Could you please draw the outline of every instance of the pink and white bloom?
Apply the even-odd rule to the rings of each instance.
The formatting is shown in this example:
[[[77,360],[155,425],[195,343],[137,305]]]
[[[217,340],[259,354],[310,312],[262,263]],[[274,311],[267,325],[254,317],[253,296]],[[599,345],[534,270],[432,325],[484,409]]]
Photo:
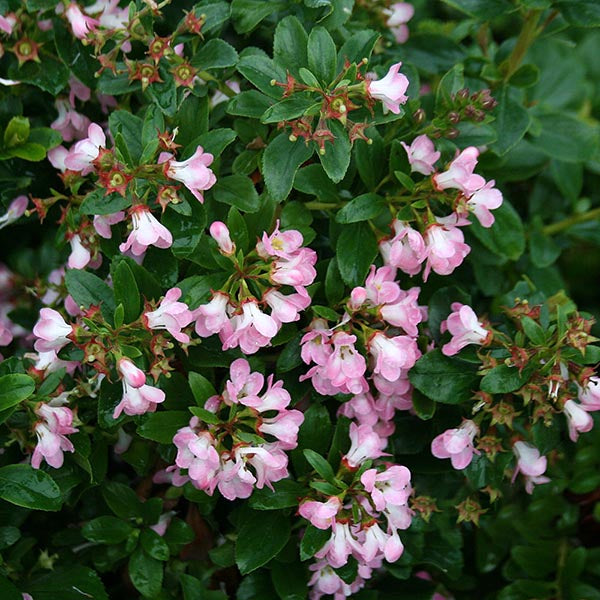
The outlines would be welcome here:
[[[301,516],[308,520],[311,524],[319,529],[325,530],[331,528],[336,516],[342,507],[340,499],[336,496],[331,496],[326,502],[322,502],[310,500],[301,503],[298,512]]]
[[[269,344],[271,339],[276,335],[280,327],[275,319],[261,311],[255,299],[248,299],[242,303],[242,313],[234,315],[229,321],[230,331],[221,330],[220,334],[223,345],[223,349],[229,349],[239,346],[245,354],[252,354]]]
[[[168,177],[184,184],[197,200],[203,203],[204,199],[202,192],[211,188],[216,182],[216,177],[209,167],[215,159],[211,153],[204,153],[203,148],[199,145],[193,155],[189,158],[183,161],[175,161],[169,158],[165,166],[165,173]]]
[[[91,259],[91,253],[83,244],[79,234],[73,234],[69,241],[71,247],[71,251],[67,263],[68,268],[73,269],[84,269],[89,263]]]
[[[225,329],[229,322],[229,317],[227,311],[229,304],[229,296],[221,291],[215,291],[209,303],[199,306],[193,313],[193,318],[195,321],[195,329],[197,334],[202,337],[208,337],[211,335],[216,334]]]
[[[474,453],[479,454],[472,444],[475,437],[479,432],[478,426],[471,420],[464,420],[459,428],[450,429],[437,436],[432,442],[431,447],[432,454],[437,458],[441,459],[450,458],[454,469],[461,470],[467,467],[471,462]]]
[[[169,230],[158,221],[152,214],[149,208],[145,205],[137,205],[132,210],[132,229],[126,241],[118,247],[123,254],[129,250],[136,256],[141,256],[147,250],[148,246],[153,245],[164,250],[172,245],[173,241],[172,235]]]
[[[452,340],[442,347],[442,353],[448,356],[452,356],[458,353],[461,349],[470,344],[484,345],[491,337],[491,332],[484,327],[473,310],[470,306],[454,302],[451,306],[453,312],[449,315],[447,319],[441,323],[441,332],[449,331],[452,336]]]
[[[495,220],[491,210],[497,209],[502,205],[503,199],[502,193],[494,187],[496,181],[492,180],[473,193],[468,199],[466,203],[468,209],[474,213],[482,226],[488,228],[492,226]]]
[[[513,446],[513,451],[517,459],[517,464],[511,481],[514,482],[518,473],[522,472],[526,479],[526,490],[530,495],[533,491],[534,485],[551,482],[549,478],[543,475],[547,467],[547,457],[541,456],[539,450],[534,446],[528,443],[521,441],[517,441]]]
[[[139,387],[133,387],[123,378],[123,395],[121,401],[115,408],[113,415],[114,419],[118,418],[122,412],[130,416],[144,414],[148,412],[155,412],[158,404],[162,403],[165,399],[165,393],[161,389],[145,384]]]
[[[14,26],[17,22],[17,16],[13,13],[9,13],[5,15],[0,15],[0,30],[4,32],[9,35],[12,33]]]
[[[395,267],[410,275],[416,275],[421,269],[421,264],[427,259],[427,252],[425,242],[420,232],[414,229],[404,222],[395,219],[392,224],[395,234],[391,239],[385,239],[380,242],[379,247],[385,264]]]
[[[366,370],[366,359],[355,349],[356,337],[343,331],[338,331],[331,337],[331,343],[333,347],[333,351],[329,356],[325,365],[325,374],[333,386],[344,393],[353,393],[357,394],[367,391],[368,387],[364,378],[364,374]]]
[[[88,137],[77,142],[70,150],[64,161],[66,168],[77,172],[81,172],[82,175],[86,175],[94,171],[93,162],[98,156],[101,148],[106,148],[106,137],[101,127],[95,123],[91,123],[87,129]]]
[[[134,364],[130,359],[123,357],[118,360],[117,364],[117,368],[123,380],[130,386],[136,388],[142,387],[146,382],[146,374]]]
[[[387,440],[380,438],[369,425],[357,425],[351,422],[349,433],[351,441],[351,446],[348,452],[342,459],[349,467],[353,469],[357,468],[366,460],[379,458],[384,455],[383,448],[385,447]]]
[[[478,162],[479,150],[475,147],[471,146],[461,151],[450,164],[447,170],[441,173],[437,173],[432,177],[433,183],[436,189],[441,190],[452,188],[461,190],[468,198],[476,191],[482,188],[486,182],[484,178],[474,173],[474,169]]]
[[[178,301],[182,294],[180,288],[171,288],[165,295],[156,310],[144,313],[144,320],[148,328],[153,329],[166,330],[177,340],[182,343],[189,343],[190,339],[188,335],[180,330],[191,323],[193,319],[192,313],[186,304]]]
[[[279,443],[278,446],[284,450],[290,450],[296,447],[299,428],[304,421],[304,417],[303,413],[297,410],[286,410],[281,412],[275,417],[262,419],[262,423],[259,425],[258,429],[262,434],[271,435],[277,439]]]
[[[115,213],[104,215],[95,215],[93,221],[93,226],[98,235],[106,239],[111,239],[112,235],[111,226],[116,224],[125,220],[126,216],[124,211],[119,211]]]
[[[317,261],[317,255],[315,251],[309,248],[302,248],[288,258],[279,258],[272,263],[272,270],[270,274],[270,278],[273,283],[281,285],[289,285],[294,287],[305,286],[312,284],[316,276],[316,271],[314,267]]]
[[[580,433],[584,433],[590,431],[593,427],[593,418],[582,406],[573,400],[567,400],[564,405],[563,411],[567,419],[570,439],[574,442],[576,442]]]
[[[408,99],[405,93],[409,85],[409,81],[405,75],[398,73],[402,63],[398,62],[390,67],[387,74],[381,80],[368,80],[366,84],[367,88],[367,92],[372,98],[382,101],[384,108],[384,112],[390,111],[395,114],[400,114],[400,105],[405,103]]]
[[[413,337],[418,337],[418,325],[425,319],[422,308],[418,305],[418,297],[420,292],[420,288],[415,287],[405,291],[400,289],[400,294],[397,300],[393,303],[383,305],[380,309],[380,315],[383,320],[396,327],[400,327],[409,335]]]
[[[5,214],[0,217],[0,229],[18,220],[25,212],[29,201],[27,197],[22,194],[11,201]]]
[[[307,292],[302,287],[298,287],[298,292],[286,296],[274,289],[268,290],[263,296],[263,300],[271,309],[271,316],[281,323],[287,323],[299,320],[301,311],[306,309],[311,304],[311,299]]]
[[[217,474],[220,468],[220,462],[219,455],[215,447],[215,438],[207,431],[196,431],[195,428],[199,420],[194,416],[190,422],[190,426],[178,430],[172,441],[178,450],[175,460],[175,465],[182,469],[187,469],[189,478],[194,486],[205,491],[211,496],[217,484]]]
[[[401,336],[389,337],[385,334],[381,332],[376,332],[368,342],[368,349],[374,361],[373,370],[373,374],[378,374],[387,380],[392,382],[397,380],[402,376],[403,372],[413,367],[420,355],[415,339],[408,336]]]
[[[420,135],[414,139],[410,146],[403,142],[400,143],[406,151],[411,168],[411,172],[417,172],[427,176],[435,171],[435,164],[442,154],[438,151],[436,151],[433,142],[429,139],[427,135]]]
[[[412,490],[410,481],[411,479],[411,473],[406,467],[398,465],[392,465],[384,471],[378,473],[376,469],[370,469],[364,472],[361,477],[361,481],[366,491],[370,493],[372,499],[377,511],[384,511],[388,505],[405,505],[407,502]]]
[[[209,231],[212,238],[216,241],[220,251],[223,255],[229,256],[235,253],[236,247],[231,239],[229,230],[223,221],[215,221],[210,225]]]
[[[36,469],[40,467],[42,459],[46,461],[49,465],[55,468],[60,468],[64,460],[63,451],[74,452],[74,447],[66,435],[77,432],[76,428],[72,427],[73,419],[73,414],[70,408],[61,405],[65,400],[56,398],[47,403],[41,403],[34,412],[43,420],[36,424],[34,428],[38,441],[31,458],[31,466]]]
[[[409,30],[406,23],[411,20],[414,15],[414,8],[410,3],[404,2],[398,2],[391,5],[390,8],[383,11],[388,17],[386,24],[394,35],[399,44],[405,43],[408,39],[409,35]]]
[[[66,157],[69,155],[69,151],[65,147],[61,145],[51,149],[47,153],[47,157],[52,166],[56,169],[62,173],[64,173],[67,169],[65,162]]]
[[[426,246],[426,250],[427,260],[423,276],[424,281],[427,280],[431,270],[440,275],[449,275],[462,263],[464,259],[469,253],[471,249],[464,241],[464,236],[461,230],[456,226],[450,223],[444,218],[436,218],[437,222],[429,225],[426,229],[424,239]]]
[[[67,100],[60,98],[56,100],[56,108],[58,112],[58,117],[50,124],[51,128],[59,132],[62,136],[63,140],[69,142],[75,139],[80,139],[84,137],[91,122],[89,118],[77,112]]]
[[[278,219],[274,230],[270,235],[263,231],[262,239],[257,243],[256,248],[258,253],[262,258],[275,257],[289,259],[296,255],[301,248],[303,243],[303,236],[299,231],[293,230],[279,231],[280,223]]]
[[[56,310],[49,308],[42,308],[40,311],[40,317],[33,329],[34,335],[38,338],[34,345],[35,349],[39,352],[58,351],[71,341],[67,337],[73,333],[73,327],[65,322],[62,316]]]
[[[581,404],[581,408],[589,412],[593,411],[600,410],[600,378],[596,376],[591,376],[585,388],[579,388],[578,398]]]
[[[84,14],[75,2],[71,2],[66,9],[65,14],[71,26],[72,30],[74,36],[80,39],[85,39],[90,32],[94,31],[99,24],[99,21]]]
[[[305,364],[309,364],[313,362],[319,365],[325,365],[333,350],[329,340],[333,334],[332,330],[328,328],[327,323],[324,319],[318,318],[314,318],[309,327],[309,331],[301,338],[301,358]]]
[[[239,358],[232,362],[230,366],[230,374],[229,379],[226,383],[221,399],[229,406],[233,404],[241,404],[255,408],[263,402],[259,397],[260,392],[264,384],[264,376],[258,372],[251,372],[251,368],[249,362],[243,358]]]
[[[91,89],[73,75],[70,76],[69,83],[69,101],[72,107],[76,106],[75,105],[75,98],[78,98],[80,101],[85,102],[89,101],[91,97]]]
[[[368,563],[378,557],[383,556],[388,562],[392,563],[397,561],[403,553],[404,547],[398,535],[397,531],[393,530],[387,533],[382,530],[378,523],[375,522],[364,530],[364,540],[360,549],[355,552],[361,559]]]
[[[341,567],[348,562],[348,558],[352,553],[354,548],[359,548],[358,544],[352,536],[349,524],[340,522],[334,520],[332,526],[332,533],[330,538],[320,550],[314,554],[316,558],[325,558],[330,565],[335,568]]]

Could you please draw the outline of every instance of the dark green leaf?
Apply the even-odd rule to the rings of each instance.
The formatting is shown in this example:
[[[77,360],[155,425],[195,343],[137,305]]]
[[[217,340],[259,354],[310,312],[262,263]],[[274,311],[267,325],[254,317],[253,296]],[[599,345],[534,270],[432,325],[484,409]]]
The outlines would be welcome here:
[[[60,509],[62,502],[60,489],[50,475],[42,471],[37,470],[26,464],[12,464],[0,468],[0,498],[13,504],[27,508],[45,511],[56,511]]]
[[[337,242],[336,249],[337,260],[340,274],[344,282],[352,288],[363,284],[368,271],[378,252],[378,246],[373,232],[367,223],[361,222],[344,226]]]
[[[68,269],[65,276],[65,282],[68,291],[78,305],[88,308],[93,305],[100,306],[101,311],[106,320],[112,323],[112,319],[115,309],[115,303],[113,291],[106,283],[97,276],[84,270],[72,269]]]
[[[253,213],[258,211],[260,207],[260,203],[258,194],[251,179],[241,175],[230,175],[219,180],[213,189],[214,198],[219,202],[233,206],[244,212]]]
[[[319,529],[312,525],[308,525],[302,538],[300,546],[300,557],[302,561],[307,560],[313,557],[317,551],[321,549],[331,536],[331,531]]]
[[[523,137],[529,128],[531,122],[531,118],[528,112],[521,102],[514,100],[509,94],[509,87],[505,86],[497,96],[498,101],[498,105],[495,112],[496,116],[495,126],[497,135],[497,141],[493,144],[492,148],[498,155],[504,155],[514,147]]]
[[[178,430],[188,424],[189,420],[189,414],[184,411],[160,411],[162,412],[151,413],[147,415],[143,423],[137,429],[137,433],[142,437],[165,444],[171,443],[173,437]]]
[[[112,271],[113,288],[115,296],[116,303],[123,305],[124,311],[124,322],[129,323],[137,319],[142,309],[141,302],[141,296],[135,278],[131,269],[126,262],[120,261]]]
[[[477,365],[454,357],[447,357],[437,348],[421,357],[409,372],[409,379],[416,388],[426,396],[437,402],[448,404],[457,404],[469,400],[478,386]]]
[[[294,75],[298,76],[300,68],[305,67],[308,61],[307,56],[307,49],[308,37],[304,28],[298,19],[294,16],[287,16],[279,22],[275,31],[273,50],[273,56],[274,60],[278,65],[287,70]]]
[[[170,553],[168,545],[160,535],[151,529],[143,529],[140,536],[140,542],[142,547],[146,554],[159,561],[165,561],[169,559]]]
[[[307,52],[308,54],[308,66],[311,72],[324,84],[328,84],[335,78],[336,72],[337,55],[335,43],[325,28],[321,27],[313,27],[309,35]]]
[[[160,591],[162,586],[163,572],[163,567],[161,562],[152,557],[147,555],[139,546],[133,553],[129,561],[128,570],[131,581],[135,587],[143,596],[150,597],[156,596]]]
[[[27,375],[21,374],[8,374],[0,377],[0,410],[5,410],[20,403],[31,395],[35,389],[35,384],[32,378]]]
[[[290,536],[290,526],[289,517],[277,511],[268,511],[270,512],[247,510],[239,530],[236,545],[236,563],[240,571],[244,575],[249,573],[264,565],[279,553],[286,544]]]
[[[504,364],[502,364],[494,368],[483,377],[481,381],[481,390],[490,393],[508,393],[517,390],[521,387],[528,381],[530,374],[530,369],[525,368],[521,373],[517,367],[510,367]]]
[[[351,153],[351,146],[347,132],[344,126],[338,121],[330,121],[328,122],[335,141],[325,143],[325,154],[319,153],[319,158],[324,169],[331,180],[336,183],[340,182],[343,178],[347,170],[350,163]]]
[[[296,508],[300,498],[306,495],[307,489],[299,483],[288,479],[273,483],[274,491],[265,487],[261,489],[256,489],[253,493],[249,500],[250,506],[257,510],[273,510],[285,508]]]
[[[121,519],[111,516],[101,516],[90,521],[83,526],[82,531],[82,535],[89,541],[105,544],[117,544],[125,540],[134,529],[129,524]]]
[[[234,66],[238,59],[238,55],[235,49],[230,44],[219,38],[208,40],[190,60],[191,65],[203,71],[218,68],[224,68]]]
[[[382,198],[376,194],[368,193],[355,198],[345,205],[336,215],[336,222],[344,224],[353,223],[372,219],[379,215],[385,207],[385,205]]]

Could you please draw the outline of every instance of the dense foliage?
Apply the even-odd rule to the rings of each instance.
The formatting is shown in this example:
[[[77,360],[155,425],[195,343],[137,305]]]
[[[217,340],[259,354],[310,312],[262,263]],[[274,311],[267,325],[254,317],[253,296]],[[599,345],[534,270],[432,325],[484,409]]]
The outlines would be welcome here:
[[[95,1],[0,0],[0,347],[0,594],[3,600],[140,598],[185,600],[341,598],[382,599],[600,599],[600,440],[596,413],[600,408],[597,337],[600,219],[600,3],[594,0],[312,0]]]

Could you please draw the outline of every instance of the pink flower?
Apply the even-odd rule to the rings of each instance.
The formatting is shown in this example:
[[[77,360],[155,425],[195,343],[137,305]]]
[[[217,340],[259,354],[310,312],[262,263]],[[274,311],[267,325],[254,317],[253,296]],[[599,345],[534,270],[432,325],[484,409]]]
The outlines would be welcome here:
[[[79,431],[72,427],[73,414],[70,408],[58,405],[62,402],[57,398],[46,404],[42,403],[37,407],[35,412],[43,420],[36,424],[34,428],[38,441],[31,458],[31,466],[36,469],[40,467],[42,459],[46,461],[49,465],[55,468],[60,468],[64,460],[63,451],[74,452],[74,447],[65,435]]]
[[[299,293],[291,294],[287,296],[276,290],[272,289],[268,290],[263,296],[263,300],[271,309],[271,316],[277,321],[281,323],[287,323],[297,321],[300,317],[299,313],[310,305],[311,301],[310,297],[303,288],[299,287]]]
[[[45,352],[53,350],[58,351],[71,341],[66,337],[71,334],[73,330],[72,326],[67,324],[58,312],[50,308],[42,308],[40,311],[40,317],[33,329],[33,333],[38,338],[34,346],[37,352]]]
[[[378,522],[366,527],[364,540],[360,549],[356,552],[362,560],[368,563],[377,557],[383,555],[388,562],[392,563],[397,561],[403,553],[404,547],[395,529],[390,533],[384,532],[380,527]]]
[[[65,163],[65,158],[69,155],[69,151],[63,146],[58,146],[47,151],[47,157],[52,166],[56,169],[63,173],[67,170]]]
[[[325,530],[331,528],[336,516],[342,507],[340,499],[336,496],[331,496],[326,502],[310,501],[302,502],[299,507],[298,512],[301,516],[308,520],[311,524],[319,529]]]
[[[76,3],[71,2],[66,9],[65,14],[71,26],[74,36],[80,39],[85,39],[89,33],[93,31],[99,23],[99,21],[88,16],[84,15],[84,14]]]
[[[186,304],[178,301],[182,294],[180,288],[172,288],[166,294],[156,310],[144,313],[144,319],[147,325],[151,329],[161,329],[166,330],[177,340],[182,343],[189,343],[190,339],[188,335],[181,332],[181,329],[191,323],[193,319],[193,315]]]
[[[122,210],[115,213],[104,215],[95,215],[93,221],[94,228],[98,235],[106,239],[111,239],[112,235],[111,226],[123,221],[125,218],[125,214]]]
[[[316,318],[311,322],[308,332],[301,338],[301,357],[305,364],[309,364],[313,362],[319,365],[325,365],[333,350],[329,340],[332,335],[332,331],[327,327],[327,323],[324,319]]]
[[[372,356],[375,362],[373,369],[373,374],[379,374],[389,381],[395,381],[401,377],[404,370],[412,368],[420,354],[415,340],[408,336],[387,337],[383,332],[376,332],[368,342],[368,349]]]
[[[220,252],[227,256],[234,254],[236,249],[235,244],[231,241],[230,233],[227,227],[223,222],[216,221],[211,224],[209,229],[211,237],[217,242]]]
[[[195,329],[197,334],[203,338],[221,332],[229,322],[229,317],[227,313],[227,309],[229,302],[229,295],[218,291],[213,294],[211,301],[207,304],[199,306],[193,313],[193,317],[195,321]]]
[[[410,275],[415,275],[420,271],[421,265],[427,256],[425,243],[421,234],[402,221],[394,220],[392,224],[395,231],[394,238],[382,240],[379,245],[384,263],[400,269],[404,272]]]
[[[158,522],[149,527],[159,535],[164,536],[170,524],[173,517],[176,513],[172,511],[164,513],[160,516]]]
[[[361,477],[361,481],[366,491],[370,493],[376,510],[380,511],[384,511],[388,505],[405,505],[411,493],[411,489],[410,480],[411,476],[410,472],[406,467],[398,465],[392,465],[384,471],[379,474],[376,469],[370,469],[364,472]]]
[[[441,332],[448,331],[452,334],[452,340],[442,347],[442,353],[448,356],[452,356],[458,353],[461,349],[470,344],[484,345],[491,336],[491,332],[483,327],[477,316],[471,307],[458,303],[452,303],[451,307],[453,312],[449,315],[447,319],[441,323]]]
[[[513,451],[517,458],[517,464],[512,479],[513,483],[517,475],[520,471],[526,477],[526,491],[531,495],[535,484],[542,484],[551,481],[548,477],[542,475],[546,471],[547,465],[547,457],[541,456],[539,450],[534,446],[522,441],[517,441],[513,446]]]
[[[432,178],[435,187],[439,190],[454,188],[461,190],[468,198],[477,190],[481,189],[486,183],[484,178],[479,175],[473,173],[479,154],[479,150],[475,147],[471,146],[463,150],[450,164],[447,170],[442,173],[436,173]]]
[[[146,374],[134,364],[130,359],[123,357],[118,360],[117,364],[117,368],[124,381],[130,386],[136,388],[142,387],[146,382]]]
[[[214,159],[213,155],[209,153],[204,153],[203,148],[199,145],[193,155],[189,158],[183,161],[168,160],[165,169],[165,174],[169,177],[184,184],[197,200],[203,203],[204,199],[202,192],[211,188],[216,182],[216,177],[209,167],[212,163]]]
[[[332,526],[332,533],[330,538],[320,550],[314,554],[316,558],[326,558],[327,562],[334,568],[340,568],[348,562],[348,558],[357,544],[351,534],[349,524],[340,522],[334,520]]]
[[[0,217],[0,229],[18,220],[25,212],[29,201],[27,197],[22,194],[11,201],[5,214]]]
[[[106,142],[106,137],[101,127],[95,123],[91,123],[87,129],[88,137],[77,142],[70,150],[64,161],[66,168],[77,172],[81,172],[82,175],[86,175],[94,171],[92,163],[98,157],[101,148],[105,148]]]
[[[406,24],[414,15],[414,8],[411,4],[404,2],[399,2],[391,5],[390,8],[383,11],[388,17],[386,24],[394,35],[397,42],[401,44],[407,42],[409,35],[409,31]]]
[[[240,400],[240,403],[253,408],[260,412],[265,412],[273,410],[282,411],[288,406],[291,401],[290,394],[283,387],[283,382],[279,381],[273,382],[273,375],[269,375],[267,382],[267,391],[259,398],[255,396],[246,396]]]
[[[579,433],[589,432],[593,427],[593,418],[581,405],[572,400],[567,400],[564,405],[563,411],[567,419],[570,439],[575,443],[579,437]]]
[[[371,306],[378,306],[382,304],[391,303],[395,302],[401,294],[400,286],[395,282],[396,272],[395,268],[388,266],[377,268],[371,264],[370,272],[365,281],[365,287],[366,297]]]
[[[315,251],[309,248],[302,248],[288,258],[279,258],[272,263],[272,270],[270,274],[270,278],[272,282],[280,285],[289,285],[294,287],[311,285],[316,277],[316,271],[314,267],[317,260],[317,256]]]
[[[263,258],[274,257],[289,259],[296,255],[301,248],[303,243],[303,236],[298,230],[292,230],[280,231],[279,226],[279,219],[274,230],[270,235],[263,231],[262,240],[256,244],[257,253]]]
[[[367,93],[373,98],[377,100],[381,100],[384,106],[384,112],[390,111],[395,114],[400,114],[400,104],[404,104],[408,99],[405,93],[409,85],[409,82],[405,75],[398,73],[402,63],[398,62],[390,67],[389,71],[382,79],[367,81]]]
[[[242,303],[242,313],[234,315],[230,320],[231,332],[220,331],[224,350],[239,346],[245,354],[253,354],[261,348],[269,344],[271,339],[276,335],[279,329],[279,325],[271,316],[267,315],[261,311],[255,299],[248,299]]]
[[[246,359],[240,358],[232,362],[230,366],[230,375],[225,387],[222,397],[223,401],[229,406],[240,403],[246,406],[255,407],[263,402],[258,396],[264,384],[264,376],[258,372],[251,372],[251,368],[249,363]]]
[[[17,19],[15,13],[9,13],[5,15],[0,15],[0,30],[5,32],[6,34],[11,35],[13,30],[14,25],[17,23]]]
[[[423,278],[426,281],[431,270],[440,275],[449,275],[462,263],[464,259],[469,253],[471,249],[468,245],[464,243],[464,236],[461,230],[457,227],[449,223],[445,223],[443,219],[438,218],[436,223],[430,224],[426,230],[425,237],[427,260]]]
[[[69,103],[63,99],[56,99],[56,106],[58,113],[58,117],[51,123],[51,127],[60,133],[64,141],[70,141],[83,138],[91,123],[89,118],[75,111]]]
[[[399,298],[393,304],[386,304],[380,308],[380,312],[381,318],[391,325],[402,328],[407,334],[413,337],[418,336],[418,324],[422,322],[424,318],[423,313],[417,302],[420,291],[420,288],[414,287],[407,291],[401,290]]]
[[[139,387],[133,387],[123,378],[123,395],[121,401],[115,408],[112,418],[116,419],[120,416],[122,412],[130,416],[144,414],[148,412],[155,412],[157,405],[165,400],[165,393],[160,389],[145,384]]]
[[[411,168],[411,172],[417,172],[425,175],[429,175],[435,171],[435,162],[440,159],[441,154],[439,151],[435,151],[435,147],[432,141],[425,135],[420,135],[414,139],[410,146],[401,141],[401,143],[407,154]]]
[[[454,469],[461,470],[467,467],[472,461],[473,453],[480,453],[473,447],[473,441],[475,437],[479,432],[477,425],[472,420],[464,420],[460,427],[455,429],[450,429],[437,436],[432,442],[431,447],[432,454],[437,458],[441,459],[450,458]]]
[[[262,423],[258,428],[261,433],[274,436],[279,442],[278,446],[285,450],[291,450],[297,446],[297,438],[300,425],[304,422],[304,414],[297,410],[286,410],[280,412],[276,417],[270,418],[263,418]]]
[[[130,249],[135,256],[140,256],[145,252],[148,246],[152,245],[163,249],[168,248],[172,245],[173,241],[172,235],[169,230],[160,223],[152,214],[146,205],[137,205],[132,210],[132,229],[126,242],[120,244],[119,249],[123,254]]]
[[[342,459],[350,468],[354,469],[360,466],[365,460],[378,458],[384,455],[383,448],[386,444],[386,440],[379,437],[369,425],[357,425],[351,422],[349,434],[351,441],[351,446],[348,452]]]
[[[89,101],[91,97],[91,89],[80,81],[75,76],[71,75],[69,82],[69,101],[71,106],[75,107],[75,98],[77,98],[83,102]]]
[[[581,403],[582,408],[587,411],[593,411],[600,410],[600,378],[596,376],[589,377],[588,385],[584,388],[579,388],[578,398]]]
[[[345,393],[352,393],[357,394],[367,391],[368,387],[364,375],[366,368],[366,359],[355,349],[356,336],[347,333],[343,331],[338,331],[332,336],[331,343],[333,346],[333,350],[327,360],[324,373],[334,387]]]
[[[81,238],[78,234],[74,234],[69,241],[71,248],[71,252],[68,259],[67,266],[72,269],[84,269],[89,263],[91,259],[91,255],[89,250],[83,246]]]
[[[502,193],[498,189],[494,188],[495,181],[491,180],[482,187],[475,191],[466,202],[467,207],[474,213],[482,226],[488,228],[492,226],[495,220],[494,216],[490,211],[498,208],[502,205],[503,199]]]
[[[64,368],[68,374],[72,375],[75,370],[81,364],[77,361],[66,361],[59,359],[56,350],[51,350],[47,351],[39,351],[38,354],[26,354],[25,356],[35,361],[34,368],[38,371],[44,371],[48,374],[52,373]]]
[[[217,474],[220,468],[220,462],[219,455],[215,447],[215,438],[207,431],[196,432],[194,428],[197,422],[197,418],[192,418],[189,426],[178,430],[173,439],[174,444],[178,449],[175,461],[176,466],[182,469],[187,469],[189,477],[196,488],[202,489],[211,496],[217,484]]]

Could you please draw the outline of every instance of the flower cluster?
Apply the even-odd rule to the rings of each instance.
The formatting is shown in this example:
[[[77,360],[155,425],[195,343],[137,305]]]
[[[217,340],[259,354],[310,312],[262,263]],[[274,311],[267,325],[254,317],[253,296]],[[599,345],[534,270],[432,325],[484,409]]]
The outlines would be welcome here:
[[[400,269],[410,275],[418,275],[424,263],[423,279],[427,280],[431,271],[441,275],[449,275],[461,264],[470,251],[460,227],[471,224],[467,217],[472,211],[483,227],[490,227],[494,222],[493,209],[499,208],[502,203],[502,194],[494,185],[494,181],[487,182],[482,176],[474,173],[480,151],[474,147],[468,147],[457,155],[444,172],[437,172],[435,166],[440,157],[440,152],[435,150],[433,142],[424,134],[415,138],[410,146],[402,142],[412,171],[429,177],[418,184],[415,193],[416,198],[411,199],[414,205],[418,204],[419,192],[422,188],[428,198],[433,192],[437,201],[452,206],[453,214],[435,217],[429,205],[427,216],[415,211],[420,227],[415,228],[406,220],[395,219],[391,225],[393,235],[384,237],[380,242],[380,251],[386,264]],[[460,194],[445,194],[450,189],[458,189]]]
[[[412,512],[408,506],[408,500],[411,494],[410,472],[406,467],[389,463],[372,466],[372,460],[382,456],[381,441],[369,426],[352,424],[350,428],[351,447],[342,460],[338,478],[352,480],[352,485],[339,495],[331,496],[323,501],[306,499],[300,503],[299,514],[320,530],[331,530],[330,539],[314,554],[319,561],[310,568],[314,573],[310,583],[313,589],[310,597],[319,598],[325,594],[338,594],[357,591],[371,575],[372,569],[380,567],[383,560],[394,563],[401,556],[404,548],[397,531],[409,528],[412,518]],[[358,561],[359,568],[357,580],[346,584],[334,570],[347,565],[350,555]]]
[[[210,233],[217,242],[220,252],[236,265],[236,273],[218,290],[214,292],[209,303],[200,306],[194,312],[196,332],[202,337],[218,334],[225,350],[239,346],[245,354],[251,354],[268,345],[284,323],[296,321],[300,318],[299,313],[310,305],[311,300],[306,289],[316,278],[315,266],[317,255],[312,249],[302,247],[303,235],[295,230],[280,231],[278,223],[270,235],[265,232],[253,251],[240,260],[235,252],[235,246],[224,223],[216,222],[211,225]],[[284,293],[286,287],[294,288],[294,293]],[[270,315],[262,309],[270,309]]]
[[[419,288],[402,290],[396,280],[396,269],[388,266],[378,268],[372,266],[364,286],[354,288],[346,305],[346,313],[339,324],[329,329],[323,319],[315,319],[301,341],[301,357],[306,364],[315,363],[301,379],[310,379],[317,392],[323,395],[352,394],[353,398],[341,407],[340,413],[350,417],[356,417],[359,423],[375,427],[382,435],[389,436],[393,431],[394,410],[410,408],[410,385],[406,374],[421,355],[416,342],[418,326],[426,317],[424,309],[418,305]],[[371,394],[369,380],[376,391],[377,399]]]
[[[187,427],[180,429],[172,439],[177,449],[176,463],[165,470],[171,475],[173,484],[178,486],[190,481],[194,487],[212,495],[216,487],[226,499],[247,498],[255,487],[260,489],[288,476],[288,459],[286,451],[296,448],[298,431],[305,417],[300,411],[287,408],[291,400],[281,381],[274,381],[272,374],[267,380],[267,388],[263,391],[265,380],[261,373],[251,371],[249,363],[244,359],[238,359],[231,364],[229,378],[221,395],[208,398],[200,412],[200,417],[194,416]]]

